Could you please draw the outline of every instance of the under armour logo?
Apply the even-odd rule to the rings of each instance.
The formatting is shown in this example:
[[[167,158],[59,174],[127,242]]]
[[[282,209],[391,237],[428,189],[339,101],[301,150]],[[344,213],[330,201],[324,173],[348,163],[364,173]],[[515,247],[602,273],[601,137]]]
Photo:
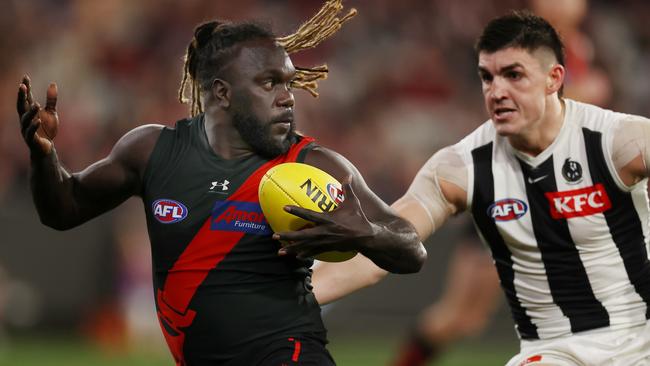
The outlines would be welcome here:
[[[210,191],[212,191],[216,188],[220,187],[222,192],[228,190],[228,186],[230,182],[227,180],[222,181],[224,182],[215,181],[210,183],[213,185],[210,187]]]

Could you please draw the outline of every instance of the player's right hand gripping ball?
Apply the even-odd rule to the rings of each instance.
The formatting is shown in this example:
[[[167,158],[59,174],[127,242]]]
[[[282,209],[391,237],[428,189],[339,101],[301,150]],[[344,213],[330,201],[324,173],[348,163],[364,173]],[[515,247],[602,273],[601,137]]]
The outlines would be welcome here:
[[[287,205],[293,205],[320,212],[328,212],[337,208],[344,198],[340,182],[327,173],[315,167],[300,163],[286,163],[277,165],[266,172],[259,185],[259,200],[262,210],[267,221],[274,232],[296,231],[312,224],[310,222],[284,211],[283,207]],[[315,258],[322,261],[337,262],[348,260],[356,255],[356,251],[341,252],[337,251],[332,251],[319,254]]]

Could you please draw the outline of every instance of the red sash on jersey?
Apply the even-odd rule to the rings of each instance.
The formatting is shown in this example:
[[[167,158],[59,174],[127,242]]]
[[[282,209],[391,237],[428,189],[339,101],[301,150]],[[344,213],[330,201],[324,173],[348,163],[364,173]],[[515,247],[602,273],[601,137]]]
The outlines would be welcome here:
[[[195,318],[196,312],[188,308],[190,302],[200,285],[205,279],[210,271],[216,267],[241,239],[245,234],[244,232],[222,231],[211,230],[211,217],[209,217],[171,268],[168,273],[163,289],[157,291],[156,300],[158,309],[157,313],[164,336],[175,360],[177,366],[186,366],[183,351],[185,336],[183,329],[189,327]],[[264,164],[253,173],[227,200],[232,201],[259,202],[258,193],[258,187],[262,177],[271,167],[283,163],[296,161],[299,153],[305,146],[315,140],[310,137],[302,137],[301,141],[291,147],[288,153],[280,156]]]

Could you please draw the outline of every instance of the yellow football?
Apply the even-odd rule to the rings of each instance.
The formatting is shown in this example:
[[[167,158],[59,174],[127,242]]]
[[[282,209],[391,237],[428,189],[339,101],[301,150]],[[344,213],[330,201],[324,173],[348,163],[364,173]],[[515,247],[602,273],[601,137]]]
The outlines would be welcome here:
[[[328,173],[310,165],[299,163],[283,163],[270,168],[261,180],[259,187],[259,200],[262,210],[267,221],[274,232],[296,231],[312,224],[312,223],[284,211],[283,206],[292,205],[320,212],[328,212],[334,210],[344,199],[340,183]],[[356,255],[356,251],[343,252],[337,251],[332,251],[319,254],[315,258],[322,261],[337,262],[348,260]]]

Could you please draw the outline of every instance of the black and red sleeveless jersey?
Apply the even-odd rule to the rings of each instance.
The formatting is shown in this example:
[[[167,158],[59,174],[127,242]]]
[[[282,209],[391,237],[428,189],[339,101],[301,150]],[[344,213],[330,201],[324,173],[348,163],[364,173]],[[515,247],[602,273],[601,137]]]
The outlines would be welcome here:
[[[226,160],[215,154],[209,145],[202,116],[179,121],[174,128],[164,128],[155,146],[144,174],[143,198],[152,250],[154,285],[157,313],[164,336],[178,365],[219,365],[244,364],[242,357],[254,356],[256,348],[286,337],[307,337],[326,342],[326,332],[320,316],[320,308],[311,292],[310,279],[312,262],[277,256],[279,243],[271,238],[272,232],[263,215],[258,200],[258,184],[264,173],[273,166],[284,162],[301,161],[314,144],[311,138],[301,136],[286,154],[270,160],[255,155],[237,159]]]

